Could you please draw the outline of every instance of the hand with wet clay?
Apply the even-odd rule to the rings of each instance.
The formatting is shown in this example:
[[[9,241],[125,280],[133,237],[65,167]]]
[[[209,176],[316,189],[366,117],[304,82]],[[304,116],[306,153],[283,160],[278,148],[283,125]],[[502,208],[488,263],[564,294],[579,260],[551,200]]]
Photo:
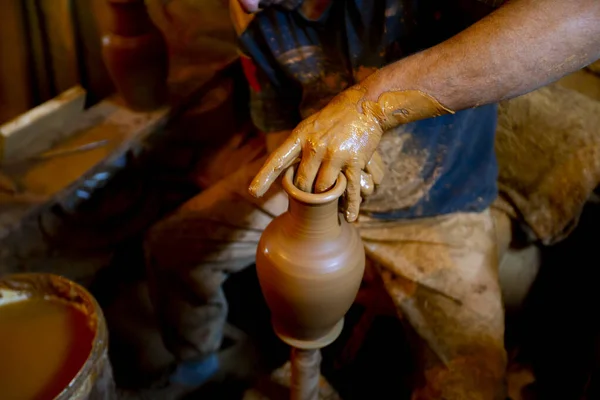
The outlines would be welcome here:
[[[250,193],[257,197],[261,197],[280,174],[300,157],[300,162],[295,179],[295,185],[303,191],[319,193],[327,190],[334,185],[339,173],[343,172],[347,179],[345,219],[350,222],[355,221],[358,215],[361,198],[371,193],[374,186],[380,182],[383,176],[383,166],[380,157],[374,153],[384,131],[401,124],[451,112],[431,97],[417,90],[384,92],[374,101],[368,99],[366,86],[373,76],[362,85],[353,87],[336,96],[325,108],[302,122],[279,148],[273,152],[250,186]],[[361,180],[364,188],[361,192]]]
[[[384,164],[379,155],[376,151],[368,164],[367,163],[366,171],[361,171],[360,188],[361,197],[364,199],[373,193],[376,185],[380,183],[384,173]],[[291,134],[291,129],[286,131],[279,131],[265,134],[265,140],[267,153],[270,154],[279,148]]]

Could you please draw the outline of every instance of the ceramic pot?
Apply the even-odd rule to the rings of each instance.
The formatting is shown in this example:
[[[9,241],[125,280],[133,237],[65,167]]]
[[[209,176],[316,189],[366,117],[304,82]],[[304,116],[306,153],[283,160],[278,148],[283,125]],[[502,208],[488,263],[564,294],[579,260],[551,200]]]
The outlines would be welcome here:
[[[143,35],[155,28],[148,14],[144,0],[107,0],[108,8],[108,14],[107,27],[109,32],[122,36],[129,37]]]
[[[338,211],[338,201],[346,187],[346,178],[341,174],[332,190],[321,194],[305,193],[293,185],[294,166],[286,171],[282,184],[289,197],[289,210],[272,221],[265,230],[258,245],[256,262],[259,281],[265,298],[272,313],[272,323],[276,333],[283,341],[294,347],[304,349],[325,347],[338,337],[343,325],[343,318],[355,299],[362,279],[365,265],[364,247],[356,228],[345,221]]]
[[[104,60],[110,75],[120,95],[128,106],[133,110],[146,111],[153,110],[164,104],[166,97],[166,81],[168,69],[167,55],[162,38],[158,33],[150,33],[143,36],[128,37],[111,34],[106,34],[103,38],[102,43]]]
[[[161,34],[150,21],[143,1],[119,0],[109,0],[110,16],[108,26],[110,31],[102,36],[102,55],[108,71],[120,95],[130,109],[141,111],[152,111],[165,103],[167,95],[168,55],[166,44]]]

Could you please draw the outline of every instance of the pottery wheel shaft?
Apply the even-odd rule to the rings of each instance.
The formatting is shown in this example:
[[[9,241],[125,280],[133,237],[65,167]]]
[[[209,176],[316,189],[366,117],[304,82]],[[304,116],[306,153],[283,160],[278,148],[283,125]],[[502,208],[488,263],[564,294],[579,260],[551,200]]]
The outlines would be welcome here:
[[[290,396],[290,400],[318,400],[319,396],[319,385],[320,373],[321,355],[319,349],[304,349],[292,348],[291,355],[291,373]]]

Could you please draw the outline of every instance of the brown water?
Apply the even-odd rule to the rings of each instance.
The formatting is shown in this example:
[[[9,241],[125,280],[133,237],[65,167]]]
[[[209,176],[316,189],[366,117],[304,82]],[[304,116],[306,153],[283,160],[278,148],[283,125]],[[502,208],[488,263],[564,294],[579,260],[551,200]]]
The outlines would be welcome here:
[[[89,322],[89,317],[82,311],[64,301],[39,298],[33,298],[0,306],[0,398],[15,400],[50,400],[57,396],[69,383],[83,365],[91,351],[94,337],[94,333]]]

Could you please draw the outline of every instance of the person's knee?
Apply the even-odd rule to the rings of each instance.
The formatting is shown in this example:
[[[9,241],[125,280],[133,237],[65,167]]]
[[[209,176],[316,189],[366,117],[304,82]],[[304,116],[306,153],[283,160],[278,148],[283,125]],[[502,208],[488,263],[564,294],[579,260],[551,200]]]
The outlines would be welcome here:
[[[214,241],[211,235],[211,231],[216,231],[221,225],[211,220],[203,213],[192,211],[188,212],[178,211],[158,222],[147,231],[144,238],[144,246],[146,257],[151,259],[160,266],[182,265],[186,267],[204,262],[203,255],[211,252],[214,247]]]

